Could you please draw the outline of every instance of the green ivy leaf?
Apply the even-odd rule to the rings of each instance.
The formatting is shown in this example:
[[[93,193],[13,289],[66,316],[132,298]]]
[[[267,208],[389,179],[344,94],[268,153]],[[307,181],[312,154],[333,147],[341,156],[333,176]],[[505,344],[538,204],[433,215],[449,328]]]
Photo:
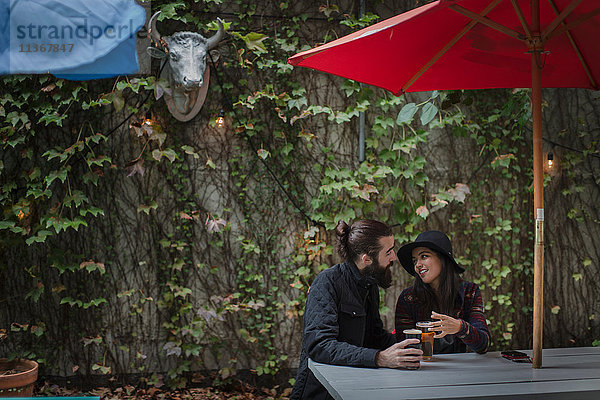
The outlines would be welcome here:
[[[15,226],[15,222],[13,221],[0,221],[0,230],[5,229],[9,229]]]
[[[25,297],[26,299],[30,298],[35,302],[37,302],[44,291],[44,286],[41,282],[37,282],[39,283],[31,290],[27,293]],[[33,326],[32,329],[33,331]],[[42,332],[43,334],[43,329]]]
[[[185,153],[186,154],[191,155],[195,158],[193,159],[198,159],[199,157],[199,156],[195,151],[193,147],[186,145],[181,146],[181,148]]]
[[[114,107],[116,112],[118,112],[122,110],[125,104],[125,100],[124,99],[121,91],[117,90],[105,95],[104,94],[104,98],[108,100],[112,103]]]
[[[307,100],[304,96],[299,98],[292,98],[288,100],[287,105],[289,110],[290,110],[294,108],[298,109],[300,111],[303,106],[307,106]]]
[[[160,146],[162,146],[167,136],[167,134],[163,132],[154,131],[154,129],[148,139],[158,142],[159,147]]]
[[[59,179],[63,184],[66,179],[67,175],[67,170],[68,169],[64,168],[63,169],[52,171],[46,176],[45,180],[46,186],[50,186],[54,180]]]
[[[41,176],[41,172],[40,168],[36,167],[33,168],[33,169],[29,171],[28,175],[30,180],[32,181]]]
[[[161,7],[161,15],[159,16],[159,20],[161,21],[165,19],[180,19],[180,18],[177,13],[177,9],[180,8],[184,8],[185,6],[186,5],[181,2],[171,2],[173,3],[168,3],[162,6]]]
[[[106,270],[104,263],[96,262],[92,260],[82,262],[79,266],[80,269],[84,269],[88,271],[88,272],[99,271],[101,275],[102,274],[105,274]]]
[[[429,211],[427,207],[423,205],[422,205],[418,207],[416,211],[416,214],[422,218],[425,219],[428,217],[429,213]]]
[[[270,156],[270,152],[267,150],[260,148],[262,149],[258,149],[257,152],[258,156],[264,160],[265,159]]]
[[[87,309],[91,307],[96,307],[103,303],[106,303],[107,301],[106,299],[102,298],[96,298],[98,299],[94,299],[89,302],[85,303],[83,303],[83,309]]]
[[[105,375],[107,375],[111,373],[111,368],[98,363],[97,363],[92,366],[92,370],[97,371]]]
[[[89,154],[90,157],[86,159],[86,164],[87,162],[88,166],[92,166],[96,165],[102,167],[103,163],[105,163],[105,162],[110,164],[112,160],[111,159],[110,157],[104,155],[100,155],[93,158],[91,154]]]
[[[216,165],[212,159],[210,158],[208,158],[205,165],[210,168],[212,169],[216,169]]]
[[[58,151],[54,149],[52,149],[47,151],[41,156],[47,157],[48,161],[52,160],[54,158],[60,158],[63,153]]]
[[[432,103],[427,102],[424,106],[421,112],[420,120],[422,125],[426,125],[434,119],[438,112],[438,108]]]
[[[61,115],[55,112],[51,114],[47,114],[43,116],[39,119],[39,122],[44,122],[46,126],[52,123],[62,127],[62,121],[68,116],[66,115]]]
[[[82,192],[78,190],[74,190],[70,196],[66,196],[63,203],[66,207],[71,207],[72,202],[76,207],[79,207],[82,203],[86,203],[90,202],[86,195]]]
[[[76,231],[78,231],[79,226],[81,226],[82,225],[87,227],[88,225],[86,221],[78,217],[76,217],[72,220],[66,220],[66,226],[72,228]]]
[[[294,148],[294,146],[290,143],[286,143],[282,148],[280,151],[281,151],[281,153],[287,156]]]
[[[46,242],[45,241],[47,237],[52,235],[52,232],[47,230],[39,230],[36,235],[28,238],[25,241],[27,245],[30,245],[35,242],[40,243]]]
[[[231,32],[232,36],[236,36],[244,41],[248,50],[253,52],[259,55],[267,52],[266,48],[263,42],[265,40],[269,37],[266,35],[254,32],[251,32],[245,35],[242,35],[236,32]]]
[[[163,151],[162,154],[168,158],[171,163],[174,162],[177,156],[176,152],[172,149],[167,149]]]
[[[70,297],[66,297],[61,299],[60,304],[67,304],[71,306],[71,307],[75,306],[82,307],[83,303],[79,300],[75,300]]]
[[[409,103],[404,106],[398,114],[396,121],[397,125],[405,124],[409,124],[412,120],[419,108],[418,107],[415,103]]]
[[[343,112],[336,112],[328,118],[331,120],[334,119],[337,124],[342,124],[342,123],[351,121],[351,118],[350,114]]]
[[[118,83],[117,81],[116,89],[120,91],[121,91],[126,88],[132,86],[126,81],[119,81]]]
[[[137,208],[137,212],[143,212],[149,215],[150,211],[157,208],[158,207],[157,203],[153,200],[149,203],[149,205],[142,204]]]
[[[170,86],[168,80],[161,78],[162,79],[158,79],[154,85],[154,91],[155,99],[157,100],[161,98],[164,93],[171,95],[171,91]]]
[[[103,210],[97,207],[93,206],[90,207],[86,209],[81,209],[80,211],[80,215],[85,217],[88,213],[92,214],[95,217],[99,215],[105,216],[103,215],[105,215]]]

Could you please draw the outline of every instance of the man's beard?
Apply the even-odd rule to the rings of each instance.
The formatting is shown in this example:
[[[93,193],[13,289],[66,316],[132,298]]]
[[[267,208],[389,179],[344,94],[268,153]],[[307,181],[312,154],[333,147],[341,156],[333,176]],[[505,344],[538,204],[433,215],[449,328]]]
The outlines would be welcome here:
[[[386,289],[391,286],[392,280],[391,267],[394,261],[392,261],[385,267],[381,266],[376,259],[373,259],[373,263],[369,265],[365,268],[363,272],[365,276],[373,279],[377,284],[380,288]]]

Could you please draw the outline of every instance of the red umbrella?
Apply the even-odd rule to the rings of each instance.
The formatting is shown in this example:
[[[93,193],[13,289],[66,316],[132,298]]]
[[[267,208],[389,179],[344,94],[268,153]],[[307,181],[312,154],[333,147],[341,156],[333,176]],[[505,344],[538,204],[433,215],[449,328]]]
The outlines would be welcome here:
[[[597,89],[600,78],[600,0],[512,0],[439,0],[391,18],[326,44],[290,57],[288,61],[292,65],[312,68],[387,89],[397,95],[407,92],[459,89],[511,88],[532,88],[534,189],[534,215],[536,230],[534,256],[534,297],[533,368],[540,368],[542,360],[543,274],[543,168],[542,164],[541,87],[564,87]]]

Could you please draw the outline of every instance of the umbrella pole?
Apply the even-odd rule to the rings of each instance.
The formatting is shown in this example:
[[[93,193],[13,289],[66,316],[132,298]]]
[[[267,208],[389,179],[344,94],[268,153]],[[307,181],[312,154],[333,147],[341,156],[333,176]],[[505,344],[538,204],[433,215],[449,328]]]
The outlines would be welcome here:
[[[543,190],[543,165],[542,142],[542,113],[541,106],[542,102],[541,87],[541,51],[543,47],[540,42],[539,0],[533,0],[532,5],[532,33],[534,35],[531,52],[532,86],[533,147],[533,166],[535,233],[534,254],[533,332],[533,368],[542,368],[543,315],[543,293],[544,271],[544,213]]]
[[[541,106],[541,87],[539,84],[539,75],[541,75],[539,69],[537,70],[538,80],[538,84],[532,87],[533,139],[534,189],[535,225],[534,264],[533,323],[533,368],[541,368],[542,362],[543,315],[543,293],[544,271],[544,217],[543,194],[543,172]],[[533,82],[536,82],[535,76]],[[535,53],[532,57],[536,57]]]

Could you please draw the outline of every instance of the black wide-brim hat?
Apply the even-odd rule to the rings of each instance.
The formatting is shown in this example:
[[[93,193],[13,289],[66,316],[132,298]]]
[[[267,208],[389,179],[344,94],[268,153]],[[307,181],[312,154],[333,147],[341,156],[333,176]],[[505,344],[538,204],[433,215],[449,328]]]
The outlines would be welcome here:
[[[412,258],[412,249],[419,247],[426,247],[446,256],[454,266],[457,272],[461,273],[466,270],[456,262],[453,256],[451,243],[448,237],[443,232],[437,231],[425,231],[418,235],[415,241],[405,245],[400,248],[397,253],[397,257],[404,268],[411,275],[416,276],[416,274]]]

